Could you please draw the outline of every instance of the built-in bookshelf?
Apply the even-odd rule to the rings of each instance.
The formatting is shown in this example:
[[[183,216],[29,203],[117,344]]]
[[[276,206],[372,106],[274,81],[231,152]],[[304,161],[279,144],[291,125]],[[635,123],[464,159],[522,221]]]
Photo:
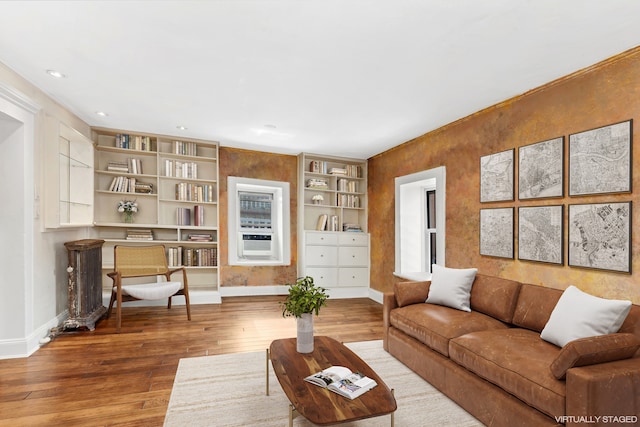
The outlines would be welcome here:
[[[103,249],[103,269],[105,274],[113,268],[113,246],[120,244],[133,244],[144,245],[160,243],[166,246],[168,263],[172,266],[184,266],[188,268],[189,287],[191,291],[218,291],[219,277],[218,264],[218,222],[219,218],[218,197],[218,144],[214,142],[169,136],[137,133],[110,129],[96,128],[92,130],[95,149],[94,231],[97,237],[106,240]],[[117,210],[118,201],[129,200],[136,202],[138,210],[134,215],[133,223],[127,223],[122,213]],[[104,275],[103,282],[105,289],[110,289],[111,281]]]
[[[328,231],[367,231],[367,165],[366,160],[347,158],[322,156],[311,154],[303,153],[299,155],[300,207],[301,217],[304,230]]]
[[[367,231],[367,160],[302,153],[298,157],[299,180],[298,209],[298,222],[300,229],[298,233],[298,275],[311,275],[317,283],[331,290],[333,297],[365,296],[369,283],[369,237]]]

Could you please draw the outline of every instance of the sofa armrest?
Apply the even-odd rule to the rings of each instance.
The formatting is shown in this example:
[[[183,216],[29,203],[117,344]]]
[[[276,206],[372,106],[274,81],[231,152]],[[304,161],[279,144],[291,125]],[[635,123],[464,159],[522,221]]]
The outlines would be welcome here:
[[[575,417],[574,421],[580,417],[593,417],[589,419],[597,420],[594,426],[602,426],[615,424],[613,417],[634,417],[637,423],[640,410],[640,394],[637,389],[640,382],[640,358],[636,357],[629,359],[572,368],[567,371],[566,378],[566,415]],[[567,426],[579,426],[568,421]]]
[[[383,295],[383,348],[388,351],[388,332],[390,325],[390,314],[391,310],[398,307],[395,297],[395,294],[392,292],[385,292]]]
[[[640,338],[633,334],[627,333],[614,333],[573,340],[565,345],[551,365],[550,368],[554,376],[558,379],[564,379],[567,370],[573,367],[584,366],[632,358],[640,347]]]

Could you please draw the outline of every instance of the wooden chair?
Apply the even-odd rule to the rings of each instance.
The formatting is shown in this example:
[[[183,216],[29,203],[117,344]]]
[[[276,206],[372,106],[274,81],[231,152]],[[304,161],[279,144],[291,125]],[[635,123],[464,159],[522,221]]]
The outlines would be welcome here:
[[[115,245],[114,250],[114,271],[107,274],[113,281],[112,293],[108,310],[107,317],[111,314],[114,302],[117,302],[116,310],[117,326],[117,333],[121,328],[121,307],[123,302],[139,300],[151,300],[168,298],[167,308],[171,309],[173,295],[183,295],[185,298],[188,320],[191,320],[190,306],[187,275],[184,267],[169,269],[164,245],[142,246],[127,246]],[[156,277],[156,281],[152,283],[134,284],[123,284],[123,279],[146,277]],[[182,281],[171,281],[171,275],[182,270]],[[163,275],[164,281],[160,280]]]

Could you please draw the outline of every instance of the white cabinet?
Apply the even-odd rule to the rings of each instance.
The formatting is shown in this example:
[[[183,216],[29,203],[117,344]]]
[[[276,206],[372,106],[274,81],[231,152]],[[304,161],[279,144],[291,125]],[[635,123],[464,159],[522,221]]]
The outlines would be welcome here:
[[[44,172],[44,224],[46,228],[56,228],[90,226],[93,222],[94,195],[93,191],[94,167],[94,150],[92,141],[74,129],[69,127],[52,117],[47,117],[45,123],[46,140],[45,149]]]
[[[345,288],[365,288],[369,286],[369,234],[359,233],[355,236],[350,236],[351,233],[305,231],[304,263],[302,275],[308,275],[314,278],[315,283],[328,289]]]
[[[190,290],[212,291],[218,292],[219,275],[218,266],[218,144],[214,142],[160,135],[139,134],[111,129],[95,128],[93,132],[95,147],[95,203],[96,207],[94,234],[105,241],[103,252],[103,273],[109,272],[113,267],[113,246],[120,244],[135,245],[162,244],[166,246],[169,265],[187,267]],[[120,200],[131,200],[139,204],[132,223],[126,223],[122,213],[117,212],[117,205]],[[105,288],[111,287],[111,281],[102,276]]]

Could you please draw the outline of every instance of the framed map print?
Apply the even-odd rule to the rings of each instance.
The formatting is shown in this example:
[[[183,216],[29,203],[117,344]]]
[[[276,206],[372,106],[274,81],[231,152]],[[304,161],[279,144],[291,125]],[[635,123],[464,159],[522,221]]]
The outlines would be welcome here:
[[[631,192],[632,142],[632,120],[627,121],[575,134],[569,135],[569,196],[576,196],[594,194]]]
[[[582,267],[631,273],[631,202],[569,205],[568,232],[569,245],[568,256],[570,266]]]
[[[518,159],[519,163],[518,186],[519,200],[530,199],[558,197],[563,197],[564,136],[553,139],[525,146],[519,148],[519,154]]]
[[[514,157],[515,149],[505,151],[480,157],[480,202],[485,202],[508,201],[514,200]]]
[[[562,265],[564,261],[563,254],[563,205],[556,206],[518,207],[518,259],[558,264]]]
[[[480,209],[480,254],[482,255],[514,259],[514,207],[504,208]]]

